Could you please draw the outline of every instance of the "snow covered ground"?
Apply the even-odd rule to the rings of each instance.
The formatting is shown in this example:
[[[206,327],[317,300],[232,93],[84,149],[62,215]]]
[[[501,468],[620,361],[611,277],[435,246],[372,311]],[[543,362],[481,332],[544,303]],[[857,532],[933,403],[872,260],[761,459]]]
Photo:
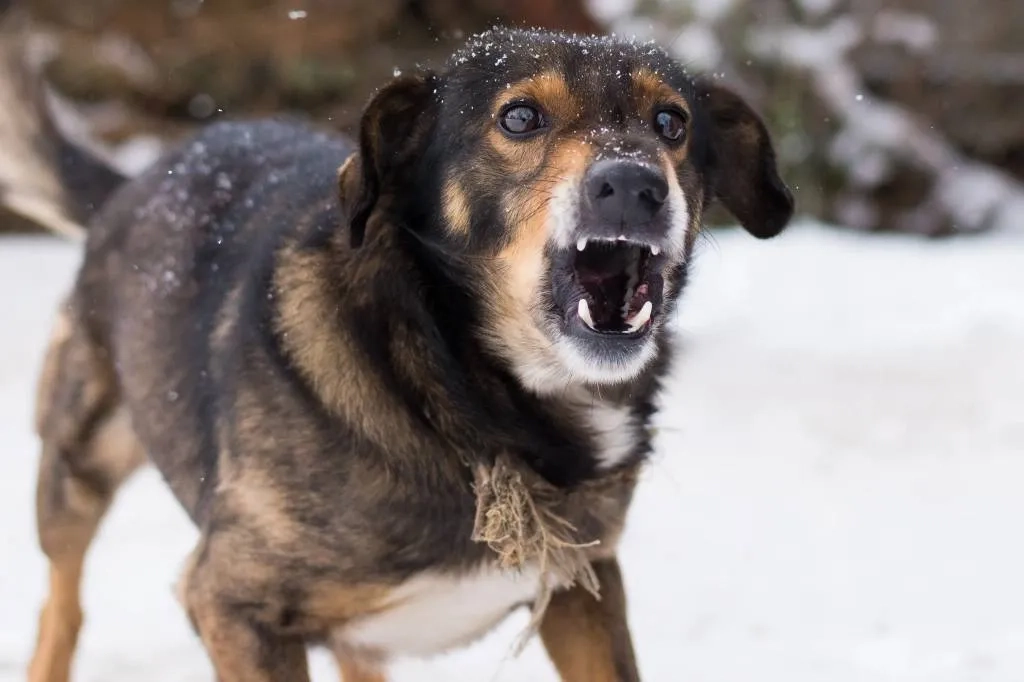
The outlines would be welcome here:
[[[908,238],[844,234],[805,224],[768,243],[730,232],[705,245],[678,324],[685,332],[686,353],[666,396],[657,453],[636,502],[623,550],[633,630],[645,680],[656,682],[1019,682],[1024,679],[1024,240],[988,237],[941,243]],[[85,592],[86,621],[77,666],[80,682],[211,680],[209,667],[170,591],[195,534],[151,469],[126,486],[90,555]],[[37,443],[30,429],[33,386],[54,305],[73,275],[78,247],[47,239],[0,239],[0,663],[0,682],[22,681],[44,586],[44,565],[35,544],[32,512]],[[475,647],[430,662],[401,662],[393,668],[396,682],[492,682],[555,679],[536,642],[517,660],[506,654],[525,617],[519,616]],[[315,680],[335,679],[325,656],[314,656]]]

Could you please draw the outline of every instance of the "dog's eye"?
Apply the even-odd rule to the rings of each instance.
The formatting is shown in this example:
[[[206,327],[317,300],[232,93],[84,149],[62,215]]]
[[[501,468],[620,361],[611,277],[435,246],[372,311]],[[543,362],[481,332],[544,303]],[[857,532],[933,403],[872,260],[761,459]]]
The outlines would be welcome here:
[[[680,140],[684,134],[686,129],[686,119],[683,114],[675,110],[667,109],[658,112],[655,116],[655,127],[659,135],[669,141],[676,142]]]
[[[515,137],[528,135],[538,130],[546,125],[542,115],[535,107],[524,104],[517,104],[506,107],[499,116],[499,125],[508,134]]]

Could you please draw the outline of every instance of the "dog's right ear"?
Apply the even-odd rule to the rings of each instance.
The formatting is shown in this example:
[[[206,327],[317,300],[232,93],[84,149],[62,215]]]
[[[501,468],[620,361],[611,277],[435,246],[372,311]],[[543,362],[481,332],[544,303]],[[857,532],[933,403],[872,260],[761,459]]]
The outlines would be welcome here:
[[[341,206],[349,221],[351,245],[356,248],[362,244],[368,221],[376,206],[383,190],[398,179],[424,141],[425,127],[424,122],[430,118],[429,113],[433,107],[436,76],[429,74],[400,76],[389,83],[372,98],[364,110],[360,123],[359,148],[339,169],[339,192]]]

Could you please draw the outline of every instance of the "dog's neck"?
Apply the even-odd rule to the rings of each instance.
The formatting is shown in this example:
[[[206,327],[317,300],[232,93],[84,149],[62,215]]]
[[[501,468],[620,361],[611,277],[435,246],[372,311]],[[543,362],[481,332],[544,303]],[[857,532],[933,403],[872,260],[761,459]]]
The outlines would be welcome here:
[[[584,417],[588,405],[599,403],[620,407],[644,421],[657,386],[649,373],[630,385],[598,389],[580,385],[559,394],[539,395],[531,391],[479,340],[471,295],[446,266],[430,259],[428,254],[394,231],[374,234],[355,252],[341,235],[318,248],[294,248],[283,254],[276,274],[279,333],[285,351],[307,379],[322,406],[379,447],[397,457],[442,439],[460,458],[492,461],[504,452],[520,460],[553,485],[568,488],[603,475],[591,426]],[[373,430],[382,410],[403,427],[387,434]],[[353,290],[357,284],[374,290],[363,297]],[[307,307],[304,315],[287,315],[301,305]],[[396,277],[405,279],[401,286],[393,286]],[[318,292],[336,292],[327,298]]]

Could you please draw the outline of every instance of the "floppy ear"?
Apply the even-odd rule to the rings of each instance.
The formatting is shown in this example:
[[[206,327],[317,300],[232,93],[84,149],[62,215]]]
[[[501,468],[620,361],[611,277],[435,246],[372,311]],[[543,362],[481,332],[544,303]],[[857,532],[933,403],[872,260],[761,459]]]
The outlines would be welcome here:
[[[711,188],[713,193],[738,220],[746,230],[757,238],[766,239],[777,235],[785,228],[793,214],[794,202],[792,194],[779,176],[774,150],[767,130],[762,120],[741,97],[730,90],[707,81],[699,81],[697,85],[697,97],[708,117],[711,134]]]
[[[339,198],[343,212],[349,219],[351,245],[356,248],[362,244],[368,220],[377,204],[383,188],[401,179],[403,169],[407,169],[423,135],[423,123],[432,107],[435,77],[431,74],[401,76],[390,82],[373,97],[365,108],[360,122],[359,149],[339,169]]]

